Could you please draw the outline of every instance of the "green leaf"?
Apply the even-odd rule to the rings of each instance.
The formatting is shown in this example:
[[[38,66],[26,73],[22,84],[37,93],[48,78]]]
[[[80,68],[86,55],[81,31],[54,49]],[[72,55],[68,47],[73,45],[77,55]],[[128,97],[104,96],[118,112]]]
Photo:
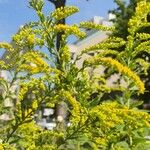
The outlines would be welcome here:
[[[139,106],[143,104],[143,101],[131,101],[130,103],[130,107],[131,109]]]
[[[141,142],[137,144],[132,150],[149,150],[150,148],[150,142]]]
[[[102,94],[98,95],[96,98],[92,99],[89,103],[89,107],[93,107],[99,104],[101,100],[101,97],[104,95]]]
[[[112,149],[113,150],[130,150],[130,148],[127,142],[123,141],[124,142],[120,142],[114,145]]]

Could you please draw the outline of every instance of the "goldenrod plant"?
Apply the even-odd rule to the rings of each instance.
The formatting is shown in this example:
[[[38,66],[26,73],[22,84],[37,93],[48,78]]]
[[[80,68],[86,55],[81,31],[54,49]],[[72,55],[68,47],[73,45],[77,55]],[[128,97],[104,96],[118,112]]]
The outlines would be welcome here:
[[[149,21],[148,23],[147,17],[149,13],[150,3],[145,1],[140,1],[137,5],[135,13],[133,17],[129,20],[128,29],[129,35],[128,33],[127,40],[124,39],[119,37],[111,36],[103,42],[100,43],[84,50],[83,53],[91,52],[93,51],[98,54],[97,55],[95,59],[99,59],[101,57],[108,57],[106,58],[102,58],[104,61],[99,62],[102,63],[106,64],[107,67],[110,61],[113,67],[114,65],[116,69],[117,67],[120,74],[123,70],[127,73],[125,73],[128,77],[123,77],[126,82],[128,86],[128,91],[127,89],[125,93],[124,91],[123,97],[128,104],[133,94],[134,96],[138,94],[137,90],[137,86],[133,86],[133,83],[131,79],[129,79],[129,76],[131,77],[131,75],[128,71],[120,66],[118,66],[115,62],[110,60],[112,58],[108,58],[109,57],[115,58],[115,59],[123,65],[127,66],[130,70],[134,71],[134,75],[132,76],[134,82],[143,87],[140,87],[141,91],[139,94],[143,94],[144,93],[144,89],[142,83],[139,82],[137,77],[133,77],[135,75],[141,76],[144,75],[148,75],[148,70],[150,66],[149,62],[150,61],[141,57],[141,54],[145,52],[149,53],[149,33],[145,33],[145,32],[144,28],[149,26]],[[84,27],[89,28],[93,27],[93,25],[88,23],[81,23],[81,26]],[[109,69],[110,76],[114,72],[114,68]],[[110,26],[110,30],[107,26],[107,29],[109,29],[109,31],[115,31],[115,28],[111,27]],[[96,29],[101,29],[101,26],[97,25],[96,24]],[[134,80],[136,79],[137,81]]]
[[[0,97],[0,105],[1,109],[0,114],[8,115],[9,120],[0,120],[0,148],[5,150],[17,150],[21,149],[32,150],[85,150],[100,150],[137,150],[142,148],[146,150],[150,148],[150,143],[148,138],[150,127],[150,117],[148,113],[139,110],[135,107],[131,107],[131,103],[136,105],[134,102],[130,101],[132,93],[144,93],[144,84],[140,79],[136,67],[136,60],[134,56],[135,52],[132,47],[135,43],[132,39],[137,38],[135,24],[138,23],[145,13],[144,3],[139,3],[135,16],[130,23],[135,25],[130,25],[130,29],[129,41],[124,41],[120,38],[108,39],[103,43],[83,51],[72,61],[71,56],[67,43],[68,36],[73,34],[79,39],[86,37],[86,33],[80,30],[79,25],[70,25],[58,24],[59,20],[67,17],[79,11],[76,7],[68,6],[57,9],[46,17],[42,10],[45,3],[41,0],[29,0],[30,8],[34,9],[39,19],[37,22],[32,22],[25,25],[13,36],[10,44],[4,42],[0,43],[0,48],[6,50],[5,59],[0,61],[0,69],[7,71],[8,79],[0,78],[0,84],[2,91]],[[47,130],[37,125],[34,115],[40,110],[43,105],[53,108],[52,107],[64,101],[67,105],[68,116],[66,121],[62,124],[56,120],[56,127],[52,130]],[[101,64],[105,65],[113,71],[118,71],[125,79],[128,83],[128,87],[109,87],[106,83],[106,76],[97,74],[90,75],[89,70]],[[119,104],[115,98],[113,101],[101,102],[101,98],[104,94],[117,89],[125,92],[128,99],[127,104],[124,96],[122,100],[124,103]],[[77,62],[92,49],[98,54],[85,61],[79,69]],[[124,54],[115,51],[115,47],[119,47],[127,44],[127,52]],[[56,48],[56,39],[58,33],[62,33],[62,38],[60,42],[60,49]],[[117,54],[115,58],[105,55],[107,49],[112,53]],[[7,99],[13,103],[13,107],[6,107],[4,104]],[[109,28],[96,25],[92,25],[92,28],[108,30]],[[82,26],[90,28],[91,24],[86,23],[82,23]],[[99,49],[103,49],[103,53],[98,53]],[[148,12],[149,3],[146,6]],[[144,43],[142,39],[139,45]]]

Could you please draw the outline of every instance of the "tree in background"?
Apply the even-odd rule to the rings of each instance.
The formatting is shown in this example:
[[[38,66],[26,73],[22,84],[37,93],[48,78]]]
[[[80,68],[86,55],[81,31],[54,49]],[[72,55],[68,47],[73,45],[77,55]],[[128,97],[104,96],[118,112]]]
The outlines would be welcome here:
[[[144,0],[131,0],[128,2],[124,0],[125,1],[119,0],[114,0],[118,7],[116,9],[109,11],[112,13],[117,17],[111,21],[115,22],[114,23],[116,29],[113,33],[112,36],[115,36],[120,37],[126,40],[128,40],[127,39],[129,32],[128,27],[129,29],[129,21],[135,14],[135,9],[138,3],[139,2],[146,1]],[[144,80],[146,89],[145,93],[139,96],[139,98],[144,100],[145,103],[149,103],[150,101],[150,90],[149,92],[150,86],[150,70],[149,68],[146,74],[142,74],[140,75],[143,80]],[[144,51],[140,53],[139,54],[137,57],[149,62],[150,60],[150,55],[149,51]],[[142,27],[139,29],[139,33],[150,33],[150,29],[149,25]],[[150,20],[149,13],[147,16],[147,21],[149,22]],[[125,47],[122,47],[122,51],[124,48]],[[149,0],[145,0],[148,2],[149,2]]]
[[[130,20],[130,38],[126,41],[120,38],[113,38],[106,41],[95,46],[84,50],[72,61],[71,56],[67,43],[68,36],[72,34],[80,39],[86,36],[77,25],[58,24],[58,21],[71,15],[78,11],[77,7],[67,6],[55,10],[46,17],[42,10],[44,3],[42,0],[30,0],[30,7],[34,9],[39,19],[37,22],[32,22],[27,24],[22,28],[12,37],[13,43],[9,44],[4,42],[0,43],[0,48],[8,51],[6,58],[9,64],[0,59],[0,70],[6,70],[10,77],[9,80],[1,78],[0,83],[2,90],[0,98],[1,116],[5,113],[9,115],[10,119],[6,121],[1,119],[0,124],[0,148],[12,150],[18,149],[37,150],[66,150],[87,149],[85,150],[102,149],[106,150],[115,149],[126,149],[137,150],[143,148],[150,149],[150,145],[149,141],[146,137],[150,132],[150,117],[148,113],[140,111],[135,107],[140,103],[132,101],[132,93],[144,93],[144,84],[138,76],[143,70],[135,70],[137,58],[127,59],[131,57],[121,57],[135,55],[132,47],[135,41],[135,35],[139,37],[138,53],[143,45],[142,39],[149,41],[143,34],[137,34],[138,24],[137,17],[141,24],[144,16],[150,11],[150,4],[140,3],[137,8],[135,17]],[[59,122],[55,121],[57,127],[52,130],[45,130],[36,124],[34,117],[43,104],[52,108],[53,106],[64,101],[67,105],[67,110],[69,113],[68,119],[69,125],[66,125],[66,128],[58,128]],[[119,72],[127,83],[127,87],[121,87],[118,85],[114,88],[106,86],[106,76],[96,74],[90,75],[89,69],[96,69],[101,63],[110,69],[109,74],[115,71]],[[104,94],[117,89],[125,93],[124,96],[112,101],[101,102],[101,98]],[[98,30],[113,30],[113,28],[86,22],[82,22],[79,27],[86,28],[90,28]],[[117,48],[126,44],[128,49],[125,53],[121,53],[119,58],[112,58],[106,54],[118,54]],[[96,55],[84,60],[81,69],[75,64],[91,51],[95,51]],[[59,50],[56,48],[55,41],[59,32],[63,32]],[[4,107],[4,103],[8,99],[14,103],[14,107]],[[93,93],[98,93],[95,98],[90,98]],[[13,85],[17,85],[16,91],[12,90]],[[103,49],[102,53],[98,52]],[[146,45],[144,45],[146,50]]]
[[[115,23],[116,30],[113,33],[114,36],[116,36],[126,39],[128,35],[128,23],[129,21],[132,17],[134,15],[135,9],[137,5],[137,3],[141,0],[131,0],[128,2],[124,0],[115,0],[113,1],[117,4],[117,8],[113,10],[111,10],[109,11],[115,15],[115,19],[111,20]]]

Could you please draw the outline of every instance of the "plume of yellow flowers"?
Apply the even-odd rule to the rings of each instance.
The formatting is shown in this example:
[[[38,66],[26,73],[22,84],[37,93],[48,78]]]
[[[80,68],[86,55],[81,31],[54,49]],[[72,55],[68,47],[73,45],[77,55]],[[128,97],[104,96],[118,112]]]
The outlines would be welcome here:
[[[111,37],[109,38],[104,41],[97,44],[84,49],[83,51],[82,49],[82,54],[85,53],[92,51],[95,51],[98,52],[96,51],[105,52],[102,50],[106,50],[105,53],[112,53],[116,54],[118,52],[114,52],[116,51],[111,49],[114,48],[112,49],[118,48],[125,45],[127,43],[121,38]],[[110,51],[108,52],[108,49]]]
[[[60,49],[61,51],[61,59],[64,60],[66,61],[64,62],[69,62],[71,58],[71,56],[69,48],[66,44],[65,46]]]
[[[6,42],[1,42],[0,45],[0,49],[3,48],[1,49],[5,49],[9,51],[13,51],[14,49],[11,44],[10,44]]]
[[[52,14],[52,18],[53,16],[56,20],[60,20],[69,16],[79,11],[79,9],[73,6],[64,6],[66,7],[61,7],[56,9]]]
[[[135,33],[139,28],[140,27],[145,26],[149,26],[149,24],[147,22],[147,16],[150,12],[150,3],[145,1],[142,1],[138,3],[135,11],[135,14],[131,20],[130,18],[129,25],[128,23],[129,27],[128,30],[131,35],[134,35]]]
[[[80,105],[78,101],[73,97],[72,96],[69,91],[61,90],[61,96],[67,99],[65,100],[70,103],[68,104],[71,104],[73,106],[73,110],[71,111],[72,115],[72,119],[71,120],[74,124],[78,124],[81,118],[80,117]]]
[[[103,26],[103,25],[92,23],[94,22],[81,22],[80,25],[80,27],[89,29],[93,29],[105,31],[113,31],[114,29],[114,27]]]
[[[100,136],[96,136],[93,134],[92,138],[94,138],[95,142],[99,145],[107,146],[109,142],[110,143],[115,139],[119,140],[122,136],[122,133],[114,130],[114,128],[117,128],[118,126],[125,125],[126,128],[130,128],[131,131],[138,129],[144,129],[144,127],[150,127],[150,122],[149,124],[150,118],[150,116],[145,112],[140,111],[135,109],[130,109],[126,106],[121,105],[116,102],[105,102],[100,105],[96,106],[89,111],[89,113],[94,120],[96,119],[95,128],[89,128],[92,130],[97,130],[100,128],[99,132]],[[138,122],[136,121],[139,120]]]
[[[33,93],[40,92],[42,91],[40,90],[44,91],[45,90],[45,86],[43,82],[41,80],[34,78],[32,78],[32,80],[28,82],[24,83],[20,83],[20,88],[18,96],[19,100],[23,100],[24,97],[27,92],[31,89],[34,91],[32,91]]]
[[[65,38],[69,35],[73,34],[79,38],[83,38],[85,35],[85,33],[81,31],[80,30],[78,26],[76,25],[69,25],[59,24],[55,26],[54,29],[56,32],[64,32],[64,38]]]
[[[7,66],[5,62],[1,60],[0,61],[0,69],[4,69],[3,70],[7,69]]]
[[[24,63],[17,69],[22,70],[26,70],[32,73],[47,72],[49,72],[49,66],[40,56],[38,52],[34,51],[30,52],[26,52],[28,53],[24,54],[24,59],[26,63]]]
[[[19,32],[12,37],[13,41],[17,43],[19,45],[25,44],[30,46],[34,45],[35,41],[35,34],[33,33],[33,29],[29,27],[24,27],[20,29]]]
[[[116,60],[115,60],[110,57],[103,58],[97,57],[93,58],[95,59],[91,59],[86,62],[89,64],[96,64],[103,63],[109,66],[115,67],[121,74],[124,74],[131,78],[135,83],[135,84],[138,88],[139,89],[139,93],[144,93],[145,87],[144,88],[144,83],[140,80],[139,76],[138,76],[129,68],[123,65]]]

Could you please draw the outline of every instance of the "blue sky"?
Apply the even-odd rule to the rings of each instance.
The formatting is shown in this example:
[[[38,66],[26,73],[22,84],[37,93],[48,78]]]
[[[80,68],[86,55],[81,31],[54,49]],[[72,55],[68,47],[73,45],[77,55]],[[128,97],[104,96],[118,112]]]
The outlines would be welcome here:
[[[0,0],[0,41],[10,41],[13,34],[17,32],[18,28],[25,23],[36,20],[36,16],[32,9],[30,9],[26,6],[28,6],[28,0]],[[94,16],[98,16],[107,17],[107,13],[109,9],[111,9],[115,7],[115,5],[113,2],[113,0],[89,0],[88,2],[85,0],[67,0],[67,5],[73,5],[77,6],[80,10],[80,12],[68,18],[68,23],[77,23],[81,21],[89,20],[90,19]],[[53,10],[53,5],[46,0],[45,1],[46,4],[44,9],[45,13],[49,13],[48,12]]]

